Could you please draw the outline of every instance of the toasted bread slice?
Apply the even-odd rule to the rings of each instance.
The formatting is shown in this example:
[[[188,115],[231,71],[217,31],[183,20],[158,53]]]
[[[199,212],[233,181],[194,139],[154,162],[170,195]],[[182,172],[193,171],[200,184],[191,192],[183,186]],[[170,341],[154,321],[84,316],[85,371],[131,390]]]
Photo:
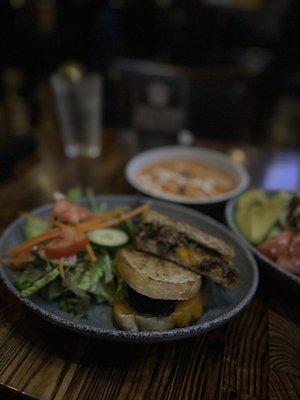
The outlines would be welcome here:
[[[234,249],[221,240],[197,229],[187,224],[152,210],[145,214],[139,226],[139,230],[134,242],[134,246],[137,250],[149,253],[170,261],[212,279],[213,281],[226,287],[232,287],[237,283],[238,277],[238,272],[232,262],[234,255]]]
[[[117,258],[117,267],[118,271],[127,284],[139,293],[154,299],[167,300],[185,300],[190,298],[198,292],[201,286],[201,277],[196,274],[173,263],[145,253],[128,248],[125,248],[118,251]]]
[[[134,309],[130,304],[127,299],[117,300],[113,307],[113,312],[114,320],[117,326],[122,329],[132,331],[144,330],[149,331],[161,331],[170,329],[174,327],[183,327],[198,321],[203,313],[204,300],[200,291],[194,296],[188,300],[178,301],[177,300],[175,309],[172,313],[166,316],[156,316],[149,314],[142,314]]]
[[[202,246],[214,251],[220,254],[224,259],[228,260],[232,260],[234,256],[234,252],[233,248],[220,239],[215,237],[192,226],[186,223],[166,215],[158,212],[152,209],[143,214],[141,224],[151,224],[171,228],[180,233],[184,234],[194,241]]]
[[[164,316],[166,317],[159,316],[143,315],[136,312],[129,304],[126,299],[115,303],[113,309],[113,313],[114,321],[119,328],[128,331],[137,331],[141,330],[150,331],[164,331],[173,328],[175,324],[170,316]]]

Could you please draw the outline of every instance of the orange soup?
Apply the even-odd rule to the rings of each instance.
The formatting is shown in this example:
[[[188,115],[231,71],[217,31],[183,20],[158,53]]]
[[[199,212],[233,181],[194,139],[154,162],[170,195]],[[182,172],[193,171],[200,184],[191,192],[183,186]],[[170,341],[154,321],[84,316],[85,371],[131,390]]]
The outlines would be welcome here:
[[[168,195],[174,197],[185,199],[210,199],[222,195],[231,191],[236,187],[238,183],[234,177],[229,173],[211,165],[203,163],[185,160],[176,160],[157,163],[143,169],[138,175],[138,183],[146,189],[157,195]]]

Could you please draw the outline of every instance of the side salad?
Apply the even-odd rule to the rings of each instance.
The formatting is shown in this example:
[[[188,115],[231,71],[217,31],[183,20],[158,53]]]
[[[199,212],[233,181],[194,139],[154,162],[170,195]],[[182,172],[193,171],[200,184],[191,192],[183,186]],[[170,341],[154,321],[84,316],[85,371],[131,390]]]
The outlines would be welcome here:
[[[71,190],[65,195],[56,192],[55,196],[50,219],[24,213],[25,220],[24,231],[25,241],[0,258],[0,262],[7,265],[12,269],[21,271],[16,279],[16,285],[23,297],[29,297],[37,293],[50,301],[56,300],[60,308],[78,317],[85,316],[92,302],[98,303],[107,302],[111,304],[124,296],[124,286],[121,277],[117,274],[115,255],[117,250],[130,243],[135,233],[135,228],[132,219],[147,210],[151,206],[147,203],[129,211],[128,207],[121,207],[112,211],[107,211],[105,205],[98,203],[92,189],[87,189],[84,193],[79,187]],[[89,207],[83,207],[81,203],[84,195],[88,198]]]
[[[286,270],[296,275],[300,275],[300,195],[286,192],[278,192],[272,195],[268,195],[264,190],[256,189],[247,192],[238,199],[235,218],[238,228],[247,240],[257,247],[260,252]]]

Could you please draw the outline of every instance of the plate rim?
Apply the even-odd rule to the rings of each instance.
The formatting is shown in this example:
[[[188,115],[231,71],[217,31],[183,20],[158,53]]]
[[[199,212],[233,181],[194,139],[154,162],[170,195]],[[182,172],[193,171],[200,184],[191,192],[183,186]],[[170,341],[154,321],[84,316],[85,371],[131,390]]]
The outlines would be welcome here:
[[[198,326],[194,325],[182,328],[178,328],[161,332],[159,331],[141,331],[135,332],[110,329],[104,329],[87,325],[83,325],[77,320],[71,321],[52,312],[45,309],[28,298],[21,297],[20,293],[14,285],[9,279],[4,269],[0,264],[0,277],[9,291],[23,304],[32,311],[48,321],[57,325],[87,336],[123,342],[160,342],[172,340],[178,340],[196,336],[200,334],[211,330],[225,323],[247,306],[255,294],[258,284],[259,278],[259,274],[256,262],[250,250],[242,243],[238,243],[238,238],[227,228],[212,218],[198,211],[183,206],[143,196],[110,194],[108,195],[97,195],[96,197],[105,202],[109,202],[109,200],[128,201],[149,201],[155,204],[165,206],[179,212],[182,211],[193,216],[199,216],[208,223],[217,227],[228,235],[232,239],[234,243],[241,247],[249,261],[253,275],[253,279],[249,289],[243,299],[234,307],[220,316],[210,321],[207,321]],[[12,222],[3,232],[0,238],[0,248],[2,247],[2,243],[21,222],[25,217],[19,217]],[[51,206],[50,202],[31,211],[34,213],[39,213],[48,210]]]
[[[230,228],[236,235],[259,260],[268,265],[272,269],[270,270],[280,274],[286,278],[291,282],[296,284],[300,286],[300,277],[297,276],[289,272],[282,268],[276,263],[271,260],[259,252],[242,234],[238,228],[235,222],[234,218],[236,203],[238,201],[238,197],[229,201],[226,205],[225,212],[226,222]],[[274,191],[265,190],[265,192],[270,193],[274,193]]]
[[[125,167],[125,177],[129,184],[135,189],[147,196],[150,196],[160,200],[172,202],[179,205],[183,205],[187,206],[192,205],[212,205],[226,202],[233,198],[237,197],[249,187],[250,181],[250,176],[247,170],[243,165],[233,161],[228,155],[219,151],[199,146],[192,146],[175,145],[173,146],[163,146],[143,151],[133,156],[127,163]],[[219,158],[231,164],[233,169],[235,169],[241,180],[240,184],[236,188],[229,192],[211,199],[205,199],[201,200],[197,199],[176,199],[175,197],[171,197],[167,195],[158,195],[144,188],[140,185],[137,182],[131,175],[130,169],[132,168],[132,164],[142,157],[160,152],[172,151],[175,150],[179,150],[197,152],[203,152]]]

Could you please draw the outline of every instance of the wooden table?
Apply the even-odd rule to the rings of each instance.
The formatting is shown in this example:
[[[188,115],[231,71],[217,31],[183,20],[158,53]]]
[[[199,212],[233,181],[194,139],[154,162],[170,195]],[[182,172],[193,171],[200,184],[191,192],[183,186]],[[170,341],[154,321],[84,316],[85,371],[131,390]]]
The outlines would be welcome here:
[[[223,327],[194,339],[178,342],[150,345],[123,345],[86,338],[53,326],[28,311],[0,284],[0,400],[16,398],[49,400],[141,399],[300,399],[300,345],[299,304],[294,293],[280,285],[276,285],[267,277],[261,283],[257,294],[249,307]],[[2,229],[17,216],[21,210],[28,210],[49,200],[53,191],[66,189],[77,184],[93,186],[98,193],[127,193],[131,191],[123,176],[123,168],[126,162],[136,150],[134,140],[115,136],[108,130],[105,135],[103,155],[100,160],[88,161],[72,161],[64,159],[51,117],[40,127],[40,144],[38,153],[17,168],[15,177],[0,186],[0,220]]]

